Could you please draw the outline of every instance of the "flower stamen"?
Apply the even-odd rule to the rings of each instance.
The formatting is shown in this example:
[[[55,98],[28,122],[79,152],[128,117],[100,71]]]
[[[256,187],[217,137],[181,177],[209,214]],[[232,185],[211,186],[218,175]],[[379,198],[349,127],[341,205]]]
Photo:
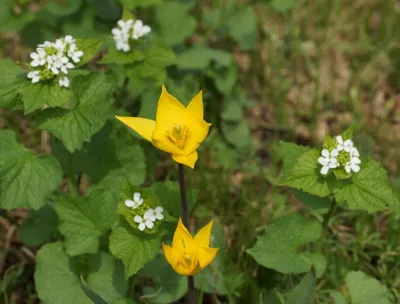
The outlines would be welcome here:
[[[174,124],[173,131],[168,134],[170,139],[175,145],[181,149],[184,149],[188,134],[188,129],[186,126],[182,126],[179,124]]]

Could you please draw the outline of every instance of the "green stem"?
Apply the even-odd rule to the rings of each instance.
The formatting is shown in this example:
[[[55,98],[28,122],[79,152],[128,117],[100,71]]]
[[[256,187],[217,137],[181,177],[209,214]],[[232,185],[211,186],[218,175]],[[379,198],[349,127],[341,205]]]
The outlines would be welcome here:
[[[67,181],[69,193],[73,196],[79,196],[79,191],[76,185],[77,183],[77,182],[74,175],[73,165],[73,161],[72,154],[68,152],[68,164]]]
[[[189,213],[186,193],[186,189],[184,175],[184,168],[182,164],[178,164],[178,173],[180,189],[180,195],[181,199],[182,211],[183,222],[186,227],[190,233],[189,217]],[[195,290],[194,277],[192,276],[188,276],[188,303],[191,304],[196,304],[196,295]]]
[[[317,245],[317,252],[321,252],[323,251],[324,243],[325,242],[328,235],[329,223],[329,221],[333,214],[336,208],[337,203],[334,197],[331,203],[330,208],[327,214],[324,215],[322,226],[322,231],[321,236]]]

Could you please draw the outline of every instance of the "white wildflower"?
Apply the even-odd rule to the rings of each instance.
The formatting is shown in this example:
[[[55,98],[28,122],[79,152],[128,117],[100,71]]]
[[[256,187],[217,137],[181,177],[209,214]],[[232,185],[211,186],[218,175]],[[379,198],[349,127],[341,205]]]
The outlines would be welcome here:
[[[76,44],[71,44],[69,49],[68,52],[68,57],[69,57],[76,63],[80,62],[80,56],[81,58],[84,54],[81,50],[77,50],[77,48]]]
[[[352,147],[350,151],[350,161],[346,163],[345,167],[345,171],[348,173],[352,172],[350,171],[356,172],[356,173],[360,171],[360,167],[361,161],[359,157],[360,155],[358,150],[354,147]]]
[[[155,208],[154,211],[154,215],[157,220],[162,220],[164,217],[163,212],[163,208],[159,206]]]
[[[28,76],[29,80],[30,78],[32,83],[36,83],[39,82],[40,78],[40,72],[38,71],[32,71],[28,73],[27,78]]]
[[[140,20],[136,20],[135,24],[133,26],[133,31],[132,38],[136,40],[150,33],[151,32],[151,28],[149,26],[142,24],[144,23]]]
[[[42,49],[37,49],[37,52],[33,52],[30,54],[31,60],[32,58],[31,65],[33,67],[42,66],[46,64],[46,54],[44,50]]]
[[[137,214],[134,218],[134,222],[138,223],[139,224],[138,227],[140,231],[144,231],[146,228],[152,229],[154,227],[154,223],[153,222],[138,215]]]
[[[147,220],[154,222],[156,220],[155,211],[151,208],[149,208],[144,214],[144,218]]]
[[[69,85],[70,83],[68,78],[67,77],[63,77],[59,79],[59,83],[60,87],[67,87],[65,88],[69,87]]]
[[[144,200],[139,192],[135,192],[133,196],[133,200],[128,199],[128,200],[125,201],[125,205],[130,208],[136,209],[138,207],[143,204]]]
[[[337,148],[338,151],[342,151],[343,150],[349,153],[352,147],[353,147],[353,143],[352,140],[348,139],[345,141],[344,142],[342,136],[337,136],[336,139],[338,143]]]
[[[326,175],[330,169],[338,168],[339,164],[337,160],[337,156],[340,154],[339,153],[337,149],[333,149],[333,150],[329,152],[326,148],[321,151],[321,155],[318,159],[318,161],[322,166],[320,173],[321,171],[321,174]]]

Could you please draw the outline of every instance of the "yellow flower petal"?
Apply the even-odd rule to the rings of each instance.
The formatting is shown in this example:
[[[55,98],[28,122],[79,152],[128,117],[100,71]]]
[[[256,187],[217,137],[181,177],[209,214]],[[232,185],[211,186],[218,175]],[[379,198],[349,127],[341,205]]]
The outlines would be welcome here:
[[[187,108],[192,115],[197,117],[201,119],[203,119],[203,113],[204,111],[202,94],[202,90],[200,90],[200,91],[190,102],[187,107]]]
[[[210,247],[211,232],[213,224],[213,221],[211,221],[199,231],[194,238],[194,240],[196,244],[197,247]]]
[[[178,148],[170,139],[168,136],[168,132],[171,132],[171,129],[167,129],[159,126],[159,124],[157,124],[152,136],[152,142],[155,147],[163,151],[172,154],[181,155],[185,154],[183,150]]]
[[[198,158],[198,156],[197,151],[194,151],[194,152],[186,156],[184,155],[179,155],[173,154],[172,157],[176,162],[187,166],[193,169]]]
[[[189,131],[187,140],[185,145],[184,154],[189,154],[197,149],[207,136],[211,124],[199,119],[196,117],[191,117],[187,120],[186,124],[186,128],[187,127]]]
[[[172,246],[178,256],[183,255],[184,251],[185,252],[189,253],[193,258],[197,255],[196,251],[196,247],[193,238],[187,229],[184,225],[181,219],[179,217],[179,220],[178,225],[174,234]]]
[[[160,96],[157,108],[156,119],[157,123],[161,125],[165,124],[169,125],[169,124],[173,125],[174,121],[178,119],[175,123],[177,123],[182,116],[185,116],[186,108],[173,96],[168,93],[164,85],[162,87],[162,92]]]
[[[216,255],[219,249],[217,248],[209,248],[201,247],[199,248],[198,249],[198,259],[200,266],[202,269],[209,265],[212,262]]]
[[[116,118],[139,134],[141,136],[147,140],[150,141],[152,140],[152,135],[154,131],[156,128],[156,122],[152,120],[143,118],[135,117],[127,117],[115,116]]]
[[[172,247],[169,246],[162,243],[162,250],[163,248],[164,255],[167,261],[173,268],[177,265],[177,261],[176,256],[173,255],[173,251]]]

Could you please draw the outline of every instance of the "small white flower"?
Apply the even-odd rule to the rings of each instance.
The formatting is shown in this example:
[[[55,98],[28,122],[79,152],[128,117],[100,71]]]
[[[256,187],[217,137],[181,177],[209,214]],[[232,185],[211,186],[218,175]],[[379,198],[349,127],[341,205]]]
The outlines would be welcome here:
[[[117,23],[119,27],[123,30],[128,31],[130,30],[133,24],[133,21],[134,20],[130,19],[125,21],[123,20],[119,20]]]
[[[40,74],[39,71],[32,71],[27,74],[27,76],[30,80],[31,78],[31,81],[33,84],[39,82],[40,78]]]
[[[43,48],[52,46],[52,42],[48,41],[46,41],[42,44],[39,44],[38,46],[39,48]]]
[[[80,62],[81,59],[79,58],[82,57],[84,55],[83,51],[79,50],[77,50],[76,45],[77,44],[71,44],[69,49],[68,52],[68,56],[76,63]]]
[[[154,223],[153,222],[146,219],[138,215],[137,214],[134,218],[134,222],[138,223],[139,224],[138,227],[140,231],[144,231],[146,228],[152,229],[154,227]]]
[[[57,39],[52,45],[55,49],[62,53],[63,51],[64,53],[65,44],[63,40],[61,39]]]
[[[336,139],[338,143],[337,150],[340,151],[345,150],[346,152],[350,152],[351,148],[353,147],[353,143],[352,140],[348,139],[345,141],[344,142],[342,136],[337,136]]]
[[[361,161],[358,157],[354,157],[350,159],[350,161],[346,163],[345,167],[345,171],[348,173],[350,173],[352,171],[356,172],[356,173],[360,171],[360,167]]]
[[[328,174],[329,169],[333,169],[338,167],[340,165],[339,164],[336,157],[337,157],[339,153],[338,150],[334,149],[330,152],[326,149],[321,150],[321,155],[318,159],[318,161],[322,166],[320,173],[324,175]]]
[[[149,209],[144,213],[144,217],[145,219],[150,221],[153,222],[156,220],[155,211],[151,208]]]
[[[164,217],[162,213],[163,213],[163,208],[159,206],[157,207],[156,207],[154,211],[154,215],[157,220],[162,220]]]
[[[46,64],[46,55],[45,51],[41,49],[37,49],[37,54],[36,52],[32,52],[30,55],[31,59],[32,59],[31,66],[33,67],[42,66]]]
[[[133,31],[132,38],[136,40],[143,36],[144,36],[150,33],[151,32],[151,28],[149,26],[142,24],[144,23],[140,20],[136,20],[135,24],[133,26]]]
[[[65,88],[69,87],[69,85],[70,83],[68,78],[67,77],[63,77],[59,79],[59,83],[60,87],[67,87]]]
[[[73,44],[75,43],[75,39],[70,35],[66,35],[68,36],[66,36],[65,35],[64,42],[68,44]]]
[[[141,198],[141,194],[139,192],[135,192],[133,196],[133,200],[128,199],[128,200],[125,201],[125,205],[130,208],[136,209],[137,208],[141,205],[143,204],[144,200],[145,199]]]

